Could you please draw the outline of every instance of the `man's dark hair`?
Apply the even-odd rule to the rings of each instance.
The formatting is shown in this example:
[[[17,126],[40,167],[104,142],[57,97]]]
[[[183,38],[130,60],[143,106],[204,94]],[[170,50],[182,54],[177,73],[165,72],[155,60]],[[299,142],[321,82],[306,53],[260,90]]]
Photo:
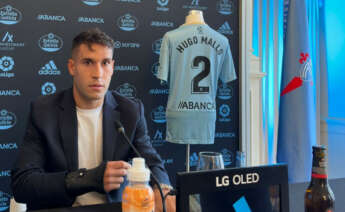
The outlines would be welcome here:
[[[72,45],[72,53],[73,55],[73,51],[77,48],[82,44],[86,44],[90,50],[92,50],[91,45],[93,44],[97,44],[105,46],[111,49],[114,49],[114,40],[109,36],[98,28],[92,28],[88,30],[83,32],[82,32],[76,36],[73,40]]]

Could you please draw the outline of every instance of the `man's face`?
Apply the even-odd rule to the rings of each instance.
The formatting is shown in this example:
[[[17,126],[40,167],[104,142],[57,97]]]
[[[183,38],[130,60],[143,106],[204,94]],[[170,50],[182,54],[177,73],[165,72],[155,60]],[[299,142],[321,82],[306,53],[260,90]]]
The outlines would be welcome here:
[[[73,90],[74,98],[78,107],[85,108],[92,108],[100,106],[103,102],[105,94],[108,89],[111,79],[113,72],[114,65],[114,61],[112,58],[113,54],[113,50],[105,46],[97,44],[92,44],[90,49],[86,44],[82,44],[74,50],[72,57],[68,62],[68,67],[70,75],[73,77]]]

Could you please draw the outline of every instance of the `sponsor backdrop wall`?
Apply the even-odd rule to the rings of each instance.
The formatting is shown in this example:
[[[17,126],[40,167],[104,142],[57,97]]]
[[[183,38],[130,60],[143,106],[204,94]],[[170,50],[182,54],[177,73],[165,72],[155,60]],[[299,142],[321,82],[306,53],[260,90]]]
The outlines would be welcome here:
[[[175,184],[175,172],[185,170],[185,145],[172,144],[165,141],[165,108],[169,91],[167,85],[161,85],[159,80],[155,76],[157,69],[161,40],[165,32],[172,30],[183,24],[188,11],[194,9],[203,10],[205,20],[209,26],[228,37],[230,43],[236,70],[238,75],[239,59],[239,24],[238,1],[234,0],[93,0],[50,0],[22,1],[0,0],[0,162],[0,211],[7,210],[9,197],[11,196],[10,183],[10,170],[15,159],[17,151],[24,133],[30,102],[40,95],[49,95],[71,86],[72,80],[68,74],[66,64],[69,57],[72,38],[81,31],[93,27],[98,27],[113,37],[115,41],[115,50],[114,57],[116,62],[115,71],[110,89],[116,90],[126,96],[139,98],[144,102],[147,121],[153,144],[161,155],[170,174],[171,180]],[[198,159],[197,152],[205,150],[223,152],[226,167],[234,166],[235,154],[239,146],[239,85],[237,80],[228,84],[219,84],[217,99],[217,116],[216,139],[214,145],[191,145],[190,162],[191,170],[195,169]]]

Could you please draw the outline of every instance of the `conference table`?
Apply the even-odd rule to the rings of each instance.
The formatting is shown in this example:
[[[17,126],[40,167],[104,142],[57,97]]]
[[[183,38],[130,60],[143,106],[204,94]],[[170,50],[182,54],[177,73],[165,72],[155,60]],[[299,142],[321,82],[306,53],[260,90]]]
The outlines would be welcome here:
[[[99,212],[121,212],[121,203],[109,203],[111,204],[96,205],[76,207],[64,208],[51,209],[43,210],[36,210],[31,212]],[[289,206],[291,212],[304,212],[304,193],[309,183],[298,183],[296,184],[289,184],[289,202],[290,208]],[[329,182],[332,189],[335,195],[336,199],[336,205],[335,212],[345,212],[345,178],[339,178],[337,179],[330,179]]]

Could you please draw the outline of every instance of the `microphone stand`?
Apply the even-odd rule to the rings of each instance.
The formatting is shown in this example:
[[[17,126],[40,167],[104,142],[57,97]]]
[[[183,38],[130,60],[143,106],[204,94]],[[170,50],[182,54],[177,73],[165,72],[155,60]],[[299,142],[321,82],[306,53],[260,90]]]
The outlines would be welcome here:
[[[130,141],[128,137],[125,132],[123,125],[118,121],[115,121],[116,126],[119,133],[125,138],[126,142],[127,142],[138,157],[142,157],[141,155],[135,147]],[[164,195],[161,187],[156,176],[154,175],[152,171],[151,170],[151,174],[153,181],[157,186],[159,190],[161,196],[162,202],[162,206],[163,212],[166,212],[166,208]],[[147,164],[145,165],[148,167],[150,167]]]

